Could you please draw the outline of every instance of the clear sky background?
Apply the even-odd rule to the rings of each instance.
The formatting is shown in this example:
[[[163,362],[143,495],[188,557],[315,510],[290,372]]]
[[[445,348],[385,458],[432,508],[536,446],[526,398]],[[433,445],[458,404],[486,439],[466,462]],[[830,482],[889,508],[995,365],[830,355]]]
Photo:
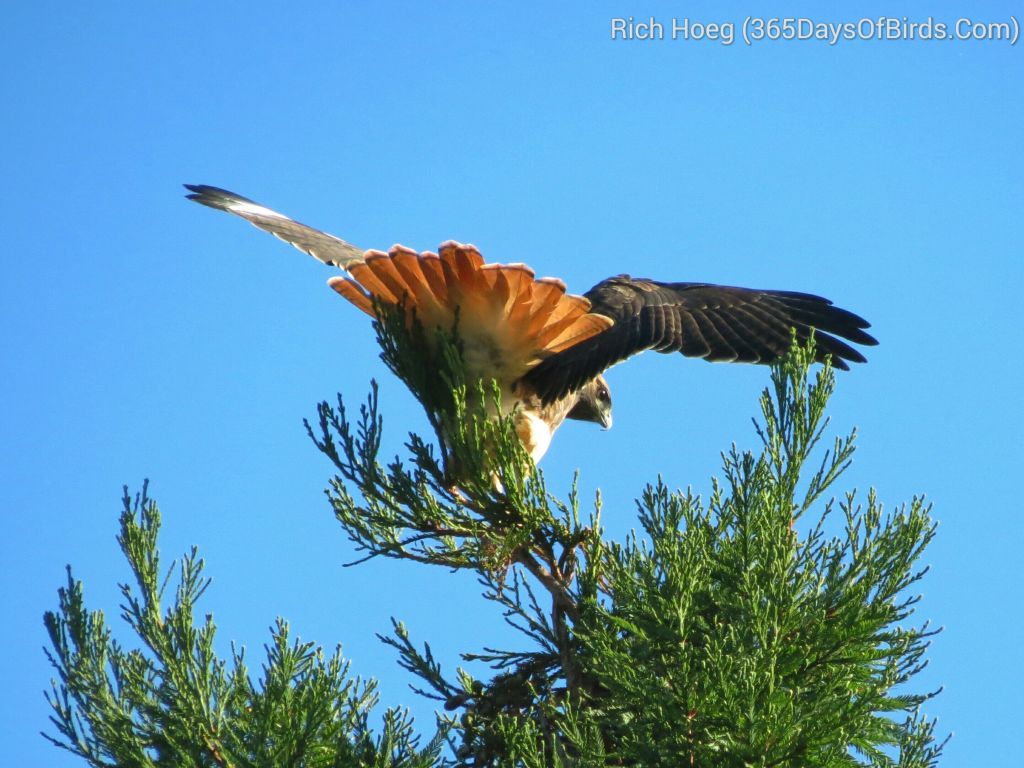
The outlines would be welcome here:
[[[944,626],[917,687],[946,687],[926,710],[954,733],[945,766],[1010,765],[1020,757],[1022,476],[1021,217],[1024,206],[1024,44],[908,41],[735,43],[609,40],[612,16],[740,22],[747,15],[788,15],[837,22],[889,14],[924,22],[915,5],[868,3],[851,12],[823,3],[523,3],[281,3],[239,2],[8,4],[0,31],[3,269],[0,488],[3,638],[0,731],[8,766],[78,766],[37,736],[46,723],[43,611],[54,607],[67,562],[86,585],[88,603],[117,621],[118,583],[129,575],[114,540],[122,483],[136,491],[147,476],[165,517],[161,548],[167,561],[198,543],[214,582],[201,607],[214,613],[223,652],[234,639],[257,657],[276,616],[286,617],[301,638],[343,648],[357,674],[379,678],[384,704],[411,704],[422,728],[432,731],[431,705],[413,696],[392,652],[374,637],[398,617],[453,670],[459,652],[510,641],[511,635],[470,576],[382,560],[344,570],[354,555],[322,494],[332,469],[307,439],[301,421],[339,390],[355,404],[379,378],[388,453],[397,451],[406,431],[427,426],[418,406],[380,363],[368,321],[324,286],[332,271],[233,218],[186,202],[181,182],[223,185],[366,247],[434,248],[448,238],[476,243],[490,261],[523,261],[581,291],[614,273],[816,292],[869,318],[881,342],[866,364],[841,377],[832,408],[834,434],[858,427],[860,451],[838,490],[874,486],[889,508],[926,493],[940,522],[918,616]],[[768,370],[648,355],[611,371],[617,426],[567,425],[543,464],[552,487],[564,491],[576,466],[588,493],[603,488],[608,536],[622,539],[635,524],[634,496],[661,472],[671,485],[706,491],[728,445],[758,446],[750,420]],[[935,2],[926,9],[938,21],[1005,21],[1021,5]]]

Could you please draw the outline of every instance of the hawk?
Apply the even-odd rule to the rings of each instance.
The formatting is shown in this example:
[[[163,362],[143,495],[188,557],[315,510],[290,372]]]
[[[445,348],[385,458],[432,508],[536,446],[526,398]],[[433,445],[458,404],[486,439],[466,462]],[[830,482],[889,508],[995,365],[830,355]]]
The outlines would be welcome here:
[[[474,246],[447,241],[436,252],[418,252],[396,244],[387,252],[362,249],[227,190],[205,185],[185,185],[195,202],[236,215],[324,263],[342,269],[345,274],[329,278],[328,286],[372,317],[375,302],[413,309],[424,328],[452,329],[457,312],[468,380],[495,380],[500,388],[502,412],[513,413],[517,434],[535,463],[548,450],[553,434],[565,419],[589,420],[609,429],[612,423],[610,390],[602,372],[641,351],[673,352],[713,362],[772,363],[789,349],[792,331],[803,342],[814,330],[818,362],[831,355],[833,367],[848,371],[848,362],[866,362],[862,354],[841,339],[863,345],[877,345],[864,319],[817,295],[790,291],[761,290],[692,282],[662,282],[623,274],[603,280],[581,296],[568,293],[563,280],[537,276],[526,264],[488,264]]]

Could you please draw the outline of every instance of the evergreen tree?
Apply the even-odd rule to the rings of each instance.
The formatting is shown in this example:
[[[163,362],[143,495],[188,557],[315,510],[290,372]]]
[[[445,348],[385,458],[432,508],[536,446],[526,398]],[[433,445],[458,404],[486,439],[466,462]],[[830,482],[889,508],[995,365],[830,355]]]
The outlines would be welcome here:
[[[351,678],[341,657],[290,639],[287,624],[278,619],[260,677],[254,680],[240,651],[226,662],[213,654],[214,625],[194,619],[195,604],[209,583],[195,549],[181,561],[173,603],[166,607],[157,551],[159,513],[144,491],[134,503],[126,496],[119,540],[136,580],[123,586],[123,617],[139,640],[130,651],[114,638],[101,613],[85,609],[82,586],[69,575],[57,611],[45,616],[53,648],[52,741],[98,766],[420,766],[446,764],[473,766],[936,766],[943,744],[918,708],[935,694],[912,689],[933,631],[910,622],[918,598],[908,592],[925,571],[916,564],[935,531],[921,498],[886,515],[872,492],[862,504],[850,492],[835,503],[828,494],[854,454],[853,434],[821,448],[834,377],[828,365],[810,374],[811,352],[797,347],[771,371],[771,385],[761,397],[760,450],[724,454],[724,476],[706,500],[657,483],[644,489],[638,504],[640,532],[617,544],[601,537],[600,504],[584,515],[575,487],[567,500],[555,498],[515,437],[510,418],[485,418],[498,393],[487,382],[465,382],[457,333],[428,335],[397,313],[385,313],[378,327],[384,360],[421,401],[437,434],[437,446],[412,433],[406,459],[380,460],[382,426],[375,387],[353,422],[343,404],[321,404],[309,434],[338,471],[327,492],[337,519],[364,557],[390,557],[474,572],[484,587],[484,595],[522,635],[522,648],[468,651],[462,658],[489,662],[495,675],[481,681],[460,668],[452,675],[397,622],[385,640],[443,710],[435,737],[422,746],[404,710],[388,709],[378,736],[368,727],[375,686]],[[824,533],[832,518],[844,523],[839,536]],[[809,477],[802,470],[818,454]]]

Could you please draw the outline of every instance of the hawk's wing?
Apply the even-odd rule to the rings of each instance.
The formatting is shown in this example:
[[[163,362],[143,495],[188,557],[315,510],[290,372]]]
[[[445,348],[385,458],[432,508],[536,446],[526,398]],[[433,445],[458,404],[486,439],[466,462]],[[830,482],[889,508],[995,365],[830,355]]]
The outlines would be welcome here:
[[[339,238],[293,220],[286,216],[232,192],[214,186],[185,184],[192,194],[186,195],[189,199],[209,207],[235,214],[324,263],[346,269],[351,263],[363,260],[363,250]]]
[[[663,353],[676,352],[714,362],[769,363],[781,357],[790,346],[792,328],[800,340],[806,340],[814,328],[818,361],[830,354],[835,368],[848,369],[847,361],[865,362],[863,355],[837,337],[868,346],[878,342],[864,330],[871,326],[864,319],[819,296],[797,292],[749,289],[698,283],[666,283],[620,275],[601,282],[584,295],[592,304],[592,312],[610,317],[615,323],[606,331],[545,359],[523,378],[547,403],[577,389],[610,366],[649,348]]]

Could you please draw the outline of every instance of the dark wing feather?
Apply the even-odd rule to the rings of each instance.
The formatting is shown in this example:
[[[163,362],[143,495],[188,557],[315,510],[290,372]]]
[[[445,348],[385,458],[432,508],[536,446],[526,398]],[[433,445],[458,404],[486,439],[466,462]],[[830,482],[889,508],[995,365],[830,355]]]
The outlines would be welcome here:
[[[186,198],[209,207],[235,214],[322,262],[326,264],[344,268],[349,264],[363,259],[365,251],[337,237],[300,223],[286,216],[235,193],[214,186],[185,184],[190,193]]]
[[[610,366],[646,349],[667,353],[674,352],[715,362],[771,363],[789,350],[792,329],[800,341],[806,340],[814,328],[818,361],[831,354],[834,367],[846,370],[849,362],[865,362],[864,355],[840,339],[868,346],[878,342],[864,330],[870,326],[862,317],[837,307],[824,297],[798,292],[749,289],[700,283],[667,283],[621,276],[604,280],[584,295],[592,303],[592,312],[613,318],[614,325],[599,335],[544,360],[524,377],[524,382],[548,403],[577,389]]]

